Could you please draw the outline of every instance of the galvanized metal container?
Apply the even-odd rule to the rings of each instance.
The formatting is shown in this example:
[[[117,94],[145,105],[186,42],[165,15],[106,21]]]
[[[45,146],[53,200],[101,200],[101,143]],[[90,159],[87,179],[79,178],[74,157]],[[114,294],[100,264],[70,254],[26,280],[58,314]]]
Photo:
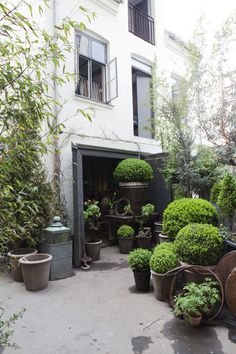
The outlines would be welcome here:
[[[43,241],[49,244],[54,244],[64,242],[68,242],[70,239],[70,230],[69,228],[64,226],[61,222],[61,218],[59,216],[55,216],[51,225],[48,227],[44,229],[43,237]]]

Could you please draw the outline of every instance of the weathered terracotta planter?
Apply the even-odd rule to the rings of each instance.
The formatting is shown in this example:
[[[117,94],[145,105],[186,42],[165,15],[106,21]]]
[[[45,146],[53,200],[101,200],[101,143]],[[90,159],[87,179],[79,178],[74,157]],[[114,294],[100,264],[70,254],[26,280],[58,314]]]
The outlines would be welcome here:
[[[154,290],[154,294],[157,300],[165,302],[169,302],[170,292],[173,279],[175,275],[175,273],[173,272],[169,274],[168,273],[162,274],[157,273],[153,271],[151,271],[153,283]]]
[[[39,254],[30,255],[22,257],[19,261],[22,267],[22,272],[25,285],[25,288],[30,291],[36,291],[45,289],[48,285],[49,277],[50,265],[52,258],[51,254],[37,253]]]
[[[119,245],[120,253],[124,254],[128,254],[133,248],[134,237],[126,238],[121,238],[120,236],[119,241]]]
[[[200,326],[202,319],[202,315],[198,316],[200,317],[195,317],[191,316],[185,317],[185,319],[190,326],[196,328]]]
[[[19,264],[19,259],[23,257],[24,256],[32,255],[33,254],[37,254],[38,251],[36,249],[28,248],[18,248],[20,249],[15,249],[11,251],[9,251],[7,255],[8,255],[9,259],[12,276],[15,281],[19,282],[23,282],[22,268],[20,262]]]
[[[100,255],[102,242],[101,240],[97,240],[93,242],[91,241],[85,241],[85,246],[86,256],[91,257],[93,261],[96,261],[100,259]]]
[[[136,290],[142,292],[148,292],[150,288],[150,271],[149,269],[141,271],[133,270],[134,278],[135,280]]]

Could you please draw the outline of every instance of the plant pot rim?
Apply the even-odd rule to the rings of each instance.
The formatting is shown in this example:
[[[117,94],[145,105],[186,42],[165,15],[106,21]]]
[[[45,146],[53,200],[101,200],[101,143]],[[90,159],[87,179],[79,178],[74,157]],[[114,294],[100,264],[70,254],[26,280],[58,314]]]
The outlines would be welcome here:
[[[159,236],[165,238],[169,238],[169,236],[161,232],[160,231]]]
[[[118,237],[119,240],[128,240],[136,238],[133,236],[129,236],[131,237]]]
[[[87,241],[86,239],[85,244],[92,245],[97,245],[102,243],[102,240],[97,240],[93,241],[89,240]]]
[[[229,239],[225,239],[225,242],[229,245],[236,248],[236,242]]]
[[[34,248],[16,248],[18,249],[14,249],[8,252],[7,255],[8,257],[17,258],[25,256],[36,252],[37,254],[37,250]],[[25,250],[25,252],[22,251]]]
[[[28,261],[27,256],[25,256],[19,259],[19,261],[20,263],[25,265],[26,264],[30,265],[33,264],[40,264],[45,263],[51,261],[53,257],[52,256],[52,255],[44,253],[39,253],[34,256],[45,256],[45,259],[37,260],[29,260]]]
[[[122,187],[137,186],[137,187],[140,186],[144,186],[142,187],[146,186],[144,187],[148,186],[148,182],[119,182],[119,186]]]
[[[134,269],[131,270],[134,272],[139,273],[146,272],[150,272],[150,269],[148,268],[140,270]]]
[[[150,236],[136,236],[136,239],[148,239],[152,238],[152,235],[148,235]]]

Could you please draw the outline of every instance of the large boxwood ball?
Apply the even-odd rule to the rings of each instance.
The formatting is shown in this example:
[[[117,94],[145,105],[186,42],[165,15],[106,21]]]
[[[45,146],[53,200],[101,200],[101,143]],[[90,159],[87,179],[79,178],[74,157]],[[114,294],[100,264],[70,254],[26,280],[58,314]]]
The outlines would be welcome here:
[[[224,241],[222,237],[219,232],[218,228],[208,224],[202,224],[194,223],[188,225],[184,227],[179,231],[177,235],[174,243],[176,252],[179,256],[182,261],[195,265],[213,265],[217,264],[221,257],[223,253],[224,245]]]
[[[163,230],[170,238],[174,239],[178,232],[186,225],[190,223],[197,223],[210,224],[217,225],[218,219],[218,214],[216,208],[209,202],[203,199],[199,198],[181,198],[183,199],[176,200],[168,205],[163,214]]]
[[[122,160],[117,166],[114,172],[114,178],[119,182],[145,182],[150,181],[153,177],[153,172],[152,168],[149,163],[146,162],[146,161],[134,158],[127,158],[129,159]]]

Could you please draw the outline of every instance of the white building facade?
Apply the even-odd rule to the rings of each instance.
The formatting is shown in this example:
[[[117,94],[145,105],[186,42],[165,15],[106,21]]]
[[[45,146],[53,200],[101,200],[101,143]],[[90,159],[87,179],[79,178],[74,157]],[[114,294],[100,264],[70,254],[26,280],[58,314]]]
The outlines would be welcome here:
[[[150,0],[92,0],[82,1],[68,0],[66,2],[51,0],[51,9],[46,16],[46,26],[51,28],[67,16],[78,22],[83,21],[86,25],[86,29],[72,34],[71,41],[75,47],[74,53],[68,53],[66,64],[67,71],[76,72],[76,80],[55,88],[54,97],[65,104],[58,114],[58,122],[65,125],[59,141],[60,155],[61,180],[66,198],[66,206],[69,218],[69,225],[73,228],[73,221],[82,211],[82,200],[88,198],[101,199],[106,193],[113,190],[112,173],[117,163],[122,159],[128,157],[144,157],[162,152],[159,142],[153,139],[152,122],[152,113],[150,99],[150,84],[153,62],[157,57],[159,67],[167,73],[170,79],[176,80],[183,75],[186,61],[182,44],[170,33],[165,31],[161,16],[162,1]],[[89,22],[80,12],[79,5],[97,14],[96,18]],[[93,116],[92,121],[83,117],[80,110],[90,112]],[[47,160],[48,168],[52,172],[53,160]],[[74,155],[72,163],[72,151]]]

